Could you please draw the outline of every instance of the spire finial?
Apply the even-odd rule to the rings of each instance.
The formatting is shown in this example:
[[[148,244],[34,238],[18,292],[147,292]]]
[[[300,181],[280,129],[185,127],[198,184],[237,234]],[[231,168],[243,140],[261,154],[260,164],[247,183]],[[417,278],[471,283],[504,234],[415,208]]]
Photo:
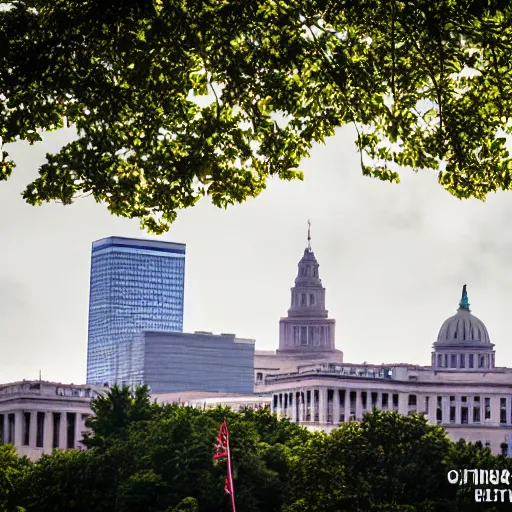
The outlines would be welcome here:
[[[467,289],[467,285],[464,285],[462,291],[462,295],[461,299],[459,303],[459,308],[465,310],[470,311],[470,305],[468,300]]]
[[[311,226],[311,222],[308,218],[308,249],[311,250],[311,232],[310,234]]]

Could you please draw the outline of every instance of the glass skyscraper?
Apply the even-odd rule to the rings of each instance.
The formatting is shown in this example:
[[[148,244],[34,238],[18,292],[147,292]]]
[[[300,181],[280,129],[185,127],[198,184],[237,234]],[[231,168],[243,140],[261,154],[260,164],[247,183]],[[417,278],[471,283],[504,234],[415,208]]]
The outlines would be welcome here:
[[[130,341],[144,330],[171,331],[182,331],[183,324],[185,258],[186,248],[185,244],[117,237],[110,237],[93,242],[92,249],[90,284],[89,319],[87,365],[87,383],[102,385],[106,383],[111,386],[116,380],[118,355],[122,345]]]

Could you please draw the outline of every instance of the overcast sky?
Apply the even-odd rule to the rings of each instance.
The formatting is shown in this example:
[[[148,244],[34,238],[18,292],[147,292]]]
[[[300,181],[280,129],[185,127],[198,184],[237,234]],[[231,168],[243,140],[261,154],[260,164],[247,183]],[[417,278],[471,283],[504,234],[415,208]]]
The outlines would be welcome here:
[[[509,319],[512,306],[510,261],[512,256],[512,192],[491,195],[485,204],[475,200],[458,201],[438,185],[434,174],[402,171],[402,184],[396,185],[362,177],[352,129],[343,129],[325,146],[316,146],[310,159],[304,162],[305,180],[290,183],[271,180],[266,191],[257,198],[222,211],[203,201],[193,208],[180,213],[170,232],[159,238],[187,244],[184,331],[228,332],[256,340],[257,349],[268,350],[277,348],[279,318],[286,315],[298,263],[307,244],[307,218],[312,220],[312,246],[319,263],[330,317],[336,319],[336,347],[344,352],[346,362],[430,364],[431,346],[443,321],[456,312],[462,286],[467,283],[472,312],[485,322],[497,353],[498,366],[512,366]],[[138,221],[112,217],[104,207],[87,198],[67,207],[55,204],[33,207],[25,204],[19,193],[35,175],[47,152],[54,152],[73,137],[73,130],[62,130],[46,136],[37,146],[20,143],[7,146],[18,165],[9,181],[0,183],[0,207],[3,219],[0,225],[0,382],[38,378],[41,369],[43,379],[77,383],[85,382],[90,260],[91,241],[113,235],[133,237],[149,236],[139,230]]]

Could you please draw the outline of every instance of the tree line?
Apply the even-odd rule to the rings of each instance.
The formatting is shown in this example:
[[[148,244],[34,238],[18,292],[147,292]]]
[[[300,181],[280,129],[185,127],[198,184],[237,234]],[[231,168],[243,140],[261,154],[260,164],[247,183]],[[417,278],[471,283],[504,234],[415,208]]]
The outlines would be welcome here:
[[[230,431],[232,464],[237,508],[238,512],[459,512],[510,510],[510,502],[475,503],[473,487],[450,484],[447,477],[450,470],[473,469],[512,470],[512,461],[504,456],[495,456],[486,448],[461,441],[453,444],[442,427],[429,425],[422,415],[403,416],[393,412],[374,411],[365,415],[363,421],[343,424],[331,433],[311,432],[286,419],[279,419],[267,409],[233,412],[230,408],[202,409],[153,403],[145,386],[133,391],[115,386],[109,394],[94,401],[92,407],[95,414],[87,422],[91,430],[82,440],[88,450],[57,450],[35,462],[18,457],[12,445],[0,446],[0,510],[9,512],[230,512],[230,500],[224,489],[226,463],[213,463],[214,445],[220,424],[226,419]]]

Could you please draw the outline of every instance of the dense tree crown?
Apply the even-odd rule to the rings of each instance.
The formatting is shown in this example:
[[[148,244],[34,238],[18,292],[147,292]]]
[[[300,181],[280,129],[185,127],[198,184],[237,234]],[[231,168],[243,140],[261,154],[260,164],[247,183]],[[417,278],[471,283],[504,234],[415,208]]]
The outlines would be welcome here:
[[[126,388],[114,388],[111,393],[92,403],[96,416],[88,421],[93,433],[85,438],[89,451],[57,450],[34,463],[18,458],[10,445],[0,446],[0,511],[12,512],[230,512],[230,501],[224,490],[226,462],[215,465],[212,458],[218,429],[224,418],[229,426],[237,510],[244,512],[474,512],[484,510],[498,512],[510,510],[510,503],[476,504],[471,487],[462,487],[448,483],[447,472],[453,469],[512,469],[512,461],[502,456],[496,457],[480,446],[449,442],[443,428],[429,425],[423,416],[376,411],[366,414],[362,422],[343,424],[329,435],[310,432],[285,419],[279,419],[267,410],[233,412],[228,409],[201,410],[173,405],[152,404],[144,387],[132,393]]]
[[[323,142],[344,124],[356,126],[363,174],[389,181],[399,181],[398,167],[436,170],[440,184],[455,196],[484,198],[491,191],[511,189],[511,162],[504,138],[512,129],[512,88],[510,55],[512,50],[512,5],[501,0],[226,0],[82,0],[14,0],[0,4],[0,135],[3,145],[19,140],[40,141],[40,130],[53,130],[72,123],[80,137],[48,157],[37,179],[27,186],[23,196],[31,205],[55,199],[69,205],[77,196],[90,195],[107,205],[113,214],[140,219],[143,226],[157,232],[165,231],[179,209],[194,205],[201,196],[209,195],[215,205],[224,207],[261,193],[269,175],[285,179],[302,178],[298,163],[309,154],[313,142]],[[5,150],[0,161],[0,179],[8,179],[14,165]]]

